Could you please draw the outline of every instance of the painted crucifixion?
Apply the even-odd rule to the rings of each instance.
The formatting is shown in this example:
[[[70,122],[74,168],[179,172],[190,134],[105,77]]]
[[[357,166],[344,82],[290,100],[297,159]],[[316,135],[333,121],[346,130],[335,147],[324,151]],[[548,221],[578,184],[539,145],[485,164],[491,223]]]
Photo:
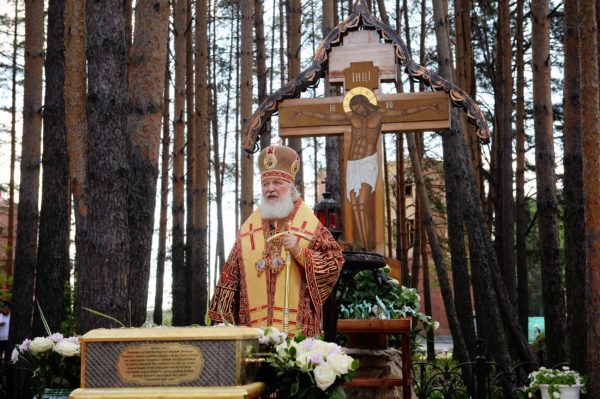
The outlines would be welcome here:
[[[421,113],[428,110],[440,114],[444,114],[439,103],[431,102],[420,105],[397,109],[392,108],[388,109],[379,107],[374,92],[364,87],[355,87],[345,95],[343,105],[344,113],[321,112],[312,110],[295,109],[294,114],[296,118],[306,117],[339,124],[346,123],[350,125],[350,140],[345,168],[345,194],[352,211],[352,219],[355,233],[354,240],[364,249],[375,250],[377,245],[375,230],[376,202],[375,191],[380,172],[380,162],[377,152],[380,133],[385,119],[393,119]]]
[[[346,91],[344,96],[321,98],[283,100],[279,106],[279,133],[281,137],[303,137],[333,135],[343,135],[344,151],[344,171],[342,176],[344,189],[344,238],[355,248],[384,254],[384,227],[383,162],[381,133],[423,130],[435,130],[448,128],[450,116],[448,94],[441,92],[394,94],[378,94],[380,83],[387,76],[388,82],[394,68],[394,57],[388,57],[390,48],[382,43],[364,43],[370,39],[363,31],[361,36],[355,35],[330,58],[330,76],[338,76]],[[371,61],[360,61],[367,48]],[[381,44],[380,51],[376,48]]]

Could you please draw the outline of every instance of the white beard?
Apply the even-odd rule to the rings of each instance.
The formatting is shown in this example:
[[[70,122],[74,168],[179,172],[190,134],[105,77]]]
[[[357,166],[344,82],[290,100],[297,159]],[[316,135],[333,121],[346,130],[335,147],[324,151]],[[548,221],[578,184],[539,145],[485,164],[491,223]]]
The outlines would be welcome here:
[[[260,213],[262,219],[282,219],[287,217],[293,211],[294,207],[294,202],[291,193],[287,193],[278,200],[275,204],[271,204],[263,197],[261,202],[259,206]]]

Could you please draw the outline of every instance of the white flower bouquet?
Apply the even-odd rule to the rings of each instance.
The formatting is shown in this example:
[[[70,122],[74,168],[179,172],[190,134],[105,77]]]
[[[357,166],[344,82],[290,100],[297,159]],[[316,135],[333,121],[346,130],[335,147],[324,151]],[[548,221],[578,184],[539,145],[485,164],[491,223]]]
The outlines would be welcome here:
[[[17,366],[29,369],[33,372],[32,381],[33,393],[40,397],[45,389],[57,388],[74,389],[80,386],[80,346],[78,337],[64,338],[62,334],[57,333],[44,337],[37,337],[32,340],[26,339],[12,350],[11,362]]]
[[[298,336],[292,338],[272,327],[261,329],[261,336],[259,340],[262,350],[260,355],[265,357],[268,370],[265,374],[269,388],[278,391],[278,397],[297,399],[307,399],[330,398],[339,399],[346,398],[342,385],[346,381],[351,380],[354,372],[358,367],[358,361],[344,353],[343,348],[334,343],[327,342],[317,339]]]
[[[580,375],[577,371],[572,370],[568,367],[563,367],[560,369],[550,369],[545,367],[541,367],[537,370],[529,374],[530,383],[528,389],[529,397],[533,397],[533,394],[547,385],[547,391],[550,398],[558,399],[562,398],[561,386],[571,386],[583,390],[585,383],[585,378]]]

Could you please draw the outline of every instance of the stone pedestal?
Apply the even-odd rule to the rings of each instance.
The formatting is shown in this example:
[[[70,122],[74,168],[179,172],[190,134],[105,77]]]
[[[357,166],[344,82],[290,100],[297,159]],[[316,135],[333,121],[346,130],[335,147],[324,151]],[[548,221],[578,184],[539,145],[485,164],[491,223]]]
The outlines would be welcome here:
[[[345,384],[349,398],[361,399],[366,398],[399,398],[400,391],[402,399],[411,399],[411,383],[410,337],[412,319],[406,319],[392,319],[380,320],[376,319],[360,320],[338,320],[337,328],[338,332],[346,334],[347,338],[348,353],[352,356],[360,358],[360,367],[355,374],[353,380]],[[386,348],[385,339],[380,342],[376,337],[381,335],[385,338],[387,334],[400,334],[402,338],[402,353],[394,348]]]
[[[355,373],[354,378],[359,379],[397,380],[402,378],[402,364],[400,351],[394,348],[389,348],[381,350],[377,350],[346,348],[347,354],[360,361],[359,369]],[[401,387],[393,386],[382,386],[380,382],[378,386],[346,386],[345,389],[348,399],[397,399],[401,398],[400,391]]]

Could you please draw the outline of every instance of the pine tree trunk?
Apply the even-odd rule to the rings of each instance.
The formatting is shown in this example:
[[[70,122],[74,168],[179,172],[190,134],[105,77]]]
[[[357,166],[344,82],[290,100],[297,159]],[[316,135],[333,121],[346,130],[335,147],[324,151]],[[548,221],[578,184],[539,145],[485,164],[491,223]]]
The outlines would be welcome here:
[[[173,276],[172,291],[173,300],[172,305],[173,325],[179,326],[188,324],[186,309],[186,282],[184,254],[185,250],[184,241],[184,163],[185,141],[184,137],[185,119],[185,52],[186,40],[185,40],[187,16],[186,0],[176,0],[174,13],[175,25],[174,33],[175,41],[175,77],[174,110],[173,169],[172,244],[172,272]]]
[[[86,168],[89,212],[88,217],[85,258],[80,259],[77,292],[77,315],[80,333],[96,327],[115,327],[115,322],[96,316],[83,308],[89,308],[115,318],[125,324],[129,323],[130,307],[128,289],[130,266],[130,233],[127,214],[127,198],[130,174],[126,128],[127,104],[127,43],[125,29],[126,12],[123,2],[114,1],[99,3],[89,0],[86,4],[88,75],[87,113],[89,146]]]
[[[209,90],[212,100],[210,111],[212,122],[215,127],[213,133],[213,137],[223,141],[223,149],[220,157],[218,145],[214,153],[216,155],[215,162],[215,174],[219,175],[214,177],[218,185],[216,191],[217,203],[217,244],[215,249],[216,257],[215,267],[217,268],[219,275],[222,270],[226,259],[224,243],[225,243],[224,233],[223,212],[223,191],[225,178],[227,146],[229,132],[226,128],[221,137],[219,131],[220,131],[218,121],[221,114],[217,110],[219,109],[217,84],[213,83],[211,86],[215,90]],[[217,82],[217,57],[212,56],[212,65],[211,82]],[[212,48],[216,49],[217,36],[216,31],[216,24],[213,23],[212,30]]]
[[[153,322],[157,325],[162,325],[163,319],[163,301],[164,279],[164,272],[166,256],[167,217],[168,207],[169,176],[170,144],[170,84],[171,86],[168,61],[165,66],[164,76],[163,105],[162,136],[161,163],[160,208],[156,274],[155,279],[155,296],[153,316]],[[168,57],[168,49],[164,54]],[[170,35],[167,33],[168,41]]]
[[[341,185],[340,166],[342,162],[343,153],[340,149],[340,138],[335,136],[326,136],[325,141],[326,173],[326,190],[332,194],[332,198],[340,205],[342,198],[341,193]],[[326,37],[334,27],[334,9],[333,4],[336,0],[323,0],[322,7],[323,16],[322,29],[323,37]],[[336,94],[335,88],[326,81],[324,91],[326,96],[332,96]],[[339,225],[337,229],[343,231],[343,226]]]
[[[86,170],[88,139],[86,108],[87,99],[86,94],[87,67],[86,62],[85,3],[78,0],[65,0],[65,42],[64,46],[65,56],[65,81],[64,85],[65,101],[65,125],[68,156],[69,178],[69,187],[73,197],[73,211],[75,218],[75,246],[76,250],[75,259],[75,275],[79,275],[81,271],[82,260],[86,258],[87,248],[87,229],[88,209],[86,190]]]
[[[449,147],[446,133],[443,137],[444,161],[444,174],[448,228],[452,275],[455,301],[458,315],[469,353],[469,358],[475,358],[475,332],[473,320],[473,306],[471,302],[471,290],[467,258],[465,249],[466,245],[464,236],[460,188],[457,176],[453,173],[453,169],[459,162],[455,154]],[[458,112],[454,111],[452,116],[457,116]]]
[[[298,75],[301,71],[300,66],[301,41],[302,37],[301,30],[301,9],[302,5],[301,0],[286,0],[288,24],[287,58],[288,64],[288,81],[290,81]],[[302,151],[302,138],[289,138],[287,141],[288,146],[292,148],[299,154],[300,158],[301,166],[295,177],[296,186],[303,198],[304,196],[304,169]]]
[[[558,232],[558,205],[556,195],[553,138],[550,68],[549,27],[549,8],[547,0],[533,0],[532,5],[532,51],[534,119],[538,223],[542,272],[542,283],[547,347],[554,349],[548,352],[548,362],[552,365],[569,360],[566,338],[566,313]]]
[[[258,97],[257,101],[259,105],[265,101],[267,96],[267,78],[266,55],[266,51],[263,12],[264,14],[263,0],[254,0],[254,21],[256,52],[256,63],[257,91]],[[270,145],[271,141],[271,136],[270,121],[268,121],[260,135],[260,145],[262,149]]]
[[[473,317],[472,288],[469,272],[470,263],[467,258],[462,205],[460,189],[460,183],[453,171],[453,165],[458,165],[460,161],[455,152],[451,150],[447,136],[443,136],[444,164],[445,185],[452,272],[456,307],[458,315],[471,360],[476,357],[476,337]],[[449,64],[439,68],[442,76],[451,77],[472,92],[471,84],[473,64],[464,58],[472,58],[470,13],[470,1],[460,0],[458,6],[462,11],[457,24],[457,36],[460,29],[461,36],[457,38],[456,48],[457,52],[456,57],[459,68],[456,75]],[[481,160],[480,155],[479,141],[473,124],[467,124],[464,113],[455,108],[451,111],[453,122],[462,134],[469,150],[467,155],[471,160],[472,172],[477,183],[478,191],[482,189],[479,170]],[[448,43],[446,51],[450,52]],[[442,72],[448,68],[448,72]],[[469,40],[468,44],[463,42]],[[460,24],[462,29],[458,28]]]
[[[412,235],[412,246],[413,250],[412,253],[411,276],[411,287],[415,288],[419,288],[419,270],[421,267],[420,258],[417,254],[420,247],[421,235],[420,233],[423,227],[422,219],[420,216],[420,211],[421,201],[417,191],[416,181],[413,180],[413,202],[414,206],[413,223],[413,229],[412,234],[409,230],[409,235]],[[407,140],[407,146],[408,144],[408,138]]]
[[[14,268],[15,218],[15,176],[16,154],[16,105],[17,83],[18,27],[19,29],[19,3],[15,2],[14,14],[13,25],[14,23],[13,38],[12,68],[11,73],[12,77],[11,82],[11,108],[10,151],[9,192],[8,194],[9,198],[6,253],[6,279],[3,288],[3,299],[8,291],[8,280],[12,277]]]
[[[212,102],[210,112],[213,124],[213,160],[216,188],[215,199],[217,210],[216,221],[217,219],[217,232],[215,254],[215,268],[217,272],[221,272],[225,263],[224,242],[223,215],[223,172],[224,164],[220,159],[218,141],[219,143],[218,115],[216,111],[217,107],[217,92],[212,92]],[[217,81],[214,75],[212,77],[213,81]],[[216,85],[211,86],[216,88]]]
[[[195,168],[197,155],[196,113],[194,98],[195,87],[194,82],[194,55],[192,25],[192,0],[186,0],[187,17],[185,40],[186,49],[185,54],[185,105],[186,113],[185,174],[185,204],[187,211],[185,215],[186,230],[185,237],[185,264],[184,268],[185,282],[185,310],[186,318],[190,324],[192,313],[192,280],[193,270],[198,267],[198,231],[193,221],[198,219],[197,213],[198,209],[194,205],[199,194],[195,179]]]
[[[280,85],[282,88],[286,82],[286,56],[285,58],[286,50],[285,46],[286,40],[286,36],[285,34],[287,26],[286,15],[286,1],[279,1],[279,22],[278,26],[279,30],[279,63]]]
[[[423,274],[423,288],[424,306],[425,314],[433,318],[432,312],[431,289],[429,267],[429,262],[427,254],[427,244],[425,231],[421,230],[420,248],[415,248],[414,256],[420,256]],[[433,362],[435,359],[435,338],[433,329],[429,329],[425,332],[426,336],[427,360]],[[423,215],[419,215],[419,219],[423,219]]]
[[[234,192],[235,194],[235,225],[237,229],[241,224],[240,219],[242,211],[242,200],[241,193],[242,189],[240,184],[241,176],[240,168],[242,164],[242,158],[239,153],[243,151],[240,144],[243,133],[240,122],[241,118],[241,112],[237,112],[240,108],[241,84],[241,40],[242,40],[240,31],[241,25],[240,17],[241,13],[240,7],[234,7],[235,11],[235,15],[232,19],[235,23],[235,32],[237,32],[235,44],[235,51],[236,55],[235,60],[235,89],[235,137],[236,141],[235,146],[235,166],[234,164],[235,176]],[[215,272],[215,286],[217,276]]]
[[[523,35],[524,19],[524,0],[517,0],[516,42],[517,46],[516,57],[517,80],[516,85],[516,149],[517,153],[516,164],[516,251],[517,286],[519,322],[524,333],[528,334],[529,300],[527,258],[526,248],[527,228],[527,203],[525,197],[525,107],[524,88],[525,84],[524,69],[524,39]]]
[[[31,335],[31,325],[33,306],[34,280],[36,264],[39,213],[38,212],[40,154],[40,141],[42,117],[41,113],[42,101],[42,71],[44,59],[44,7],[42,0],[26,0],[25,5],[25,50],[23,128],[20,173],[20,179],[19,200],[17,212],[17,238],[16,243],[13,288],[13,305],[10,328],[10,341],[17,344]]]
[[[379,8],[379,14],[381,18],[382,22],[383,22],[390,27],[390,23],[384,0],[377,0],[378,10]]]
[[[240,60],[241,66],[240,97],[241,133],[245,132],[246,126],[252,115],[252,107],[253,97],[252,93],[253,83],[253,57],[252,53],[253,1],[243,1],[241,4],[241,55]],[[245,221],[253,211],[254,206],[253,193],[254,169],[253,156],[242,150],[241,157],[241,204],[240,208],[241,212],[241,220]]]
[[[196,141],[194,175],[195,184],[194,207],[194,237],[192,245],[194,254],[194,264],[190,264],[191,272],[192,294],[191,308],[192,312],[191,317],[193,323],[199,324],[203,321],[206,310],[208,292],[207,283],[207,275],[210,263],[207,251],[208,247],[208,206],[209,178],[210,136],[209,115],[210,111],[208,67],[209,57],[208,34],[208,9],[206,0],[196,0],[195,41],[195,89],[196,108],[195,131]]]
[[[591,398],[600,397],[600,337],[600,158],[597,151],[600,146],[600,133],[598,129],[600,122],[598,75],[599,74],[598,31],[596,16],[598,4],[592,0],[580,1],[579,15],[580,59],[582,75],[581,80],[582,95],[581,102],[582,134],[584,138],[583,169],[585,196],[585,217],[588,271],[587,272],[586,303],[588,328],[587,343],[587,370],[588,384],[587,395]]]
[[[565,172],[564,181],[564,222],[566,271],[567,317],[567,328],[571,363],[571,367],[581,373],[586,375],[587,331],[585,292],[585,279],[581,278],[586,272],[585,217],[584,211],[585,201],[583,186],[583,139],[580,116],[581,106],[581,77],[578,45],[579,41],[578,22],[578,2],[570,0],[566,0],[564,7],[564,27],[565,31],[564,42],[564,60],[565,72],[563,101],[564,105],[564,168]]]
[[[456,152],[451,150],[447,132],[442,137],[444,174],[448,228],[448,235],[451,258],[451,265],[455,304],[462,331],[468,350],[468,358],[474,359],[476,346],[475,341],[475,331],[473,319],[473,306],[471,300],[471,288],[468,267],[462,210],[462,203],[460,189],[460,183],[454,169],[459,163]],[[452,109],[452,122],[456,129],[464,128],[464,119],[460,118],[458,110]],[[440,73],[447,78],[453,75],[450,65],[440,65]],[[445,52],[450,50],[447,44]]]
[[[396,240],[397,244],[396,251],[396,258],[400,259],[401,269],[401,281],[403,286],[411,287],[410,274],[408,260],[408,239],[406,213],[406,192],[404,156],[404,135],[399,133],[396,137],[396,184],[397,188],[396,203],[396,208],[397,222],[396,226],[397,236]]]
[[[513,187],[512,153],[512,94],[513,90],[511,60],[512,51],[511,42],[509,0],[500,0],[499,4],[497,49],[496,54],[497,75],[496,84],[496,109],[498,164],[498,182],[496,216],[495,222],[499,264],[501,265],[503,278],[511,300],[516,304],[516,279],[514,255],[514,210]]]
[[[436,229],[429,204],[427,192],[424,180],[415,140],[414,133],[407,133],[407,137],[408,147],[418,195],[420,199],[421,209],[421,218],[426,229],[427,235],[433,258],[448,320],[453,339],[455,353],[460,354],[466,354],[465,342],[461,331],[460,326],[454,305],[452,292],[446,270],[447,270],[437,235]],[[419,256],[419,248],[415,246],[413,252],[413,257]]]
[[[163,116],[164,98],[163,94],[168,34],[169,4],[168,0],[138,0],[136,4],[135,18],[136,22],[133,44],[130,51],[129,68],[129,112],[127,120],[131,173],[128,211],[131,240],[131,263],[129,289],[131,308],[131,321],[133,326],[140,326],[145,322],[150,272],[152,241],[154,230],[154,218],[161,133],[161,120]]]
[[[459,183],[452,173],[453,165],[457,163],[456,154],[449,149],[448,132],[442,135],[443,146],[446,204],[448,219],[448,229],[454,290],[454,301],[459,324],[465,344],[464,353],[456,352],[461,362],[469,362],[474,355],[475,335],[472,317],[471,292],[469,282],[463,228]],[[434,0],[434,18],[436,22],[436,32],[438,56],[438,62],[441,75],[450,81],[456,80],[454,71],[452,67],[452,57],[450,49],[446,10],[447,4],[441,4]],[[452,113],[452,123],[458,128],[458,113],[455,108]],[[470,375],[466,380],[470,381]]]
[[[472,278],[479,333],[484,339],[486,346],[489,350],[501,369],[507,369],[511,363],[503,322],[500,304],[501,300],[498,296],[490,264],[496,261],[495,255],[485,220],[468,157],[466,147],[462,134],[457,130],[451,130],[445,139],[448,150],[456,153],[456,158],[451,158],[459,163],[454,165],[449,162],[448,169],[452,171],[455,180],[460,182],[459,191],[462,195],[462,212],[465,224],[467,228]]]
[[[38,255],[36,271],[36,280],[44,283],[36,285],[35,298],[42,309],[48,325],[53,332],[60,331],[61,323],[65,315],[64,302],[64,289],[69,277],[70,263],[68,248],[69,244],[69,216],[68,161],[65,130],[64,71],[64,1],[50,0],[48,8],[48,32],[45,68],[45,93],[43,119],[43,157],[42,198],[39,230]],[[36,306],[33,321],[33,336],[42,336],[47,333]]]
[[[386,243],[385,248],[387,252],[386,256],[393,257],[392,248],[393,241],[392,232],[392,224],[391,203],[390,199],[391,193],[390,178],[389,173],[387,152],[386,143],[386,138],[384,135],[382,138],[383,145],[384,185],[385,202],[386,238]]]
[[[473,58],[474,60],[471,15],[473,5],[471,0],[455,0],[454,4],[456,39],[456,83],[472,98],[476,98],[476,89]],[[476,125],[464,122],[464,113],[460,113],[463,121],[461,127],[465,125],[465,130],[462,132],[468,145],[469,153],[473,167],[473,171],[482,200],[484,199],[484,189],[481,171],[481,147],[476,132]]]

